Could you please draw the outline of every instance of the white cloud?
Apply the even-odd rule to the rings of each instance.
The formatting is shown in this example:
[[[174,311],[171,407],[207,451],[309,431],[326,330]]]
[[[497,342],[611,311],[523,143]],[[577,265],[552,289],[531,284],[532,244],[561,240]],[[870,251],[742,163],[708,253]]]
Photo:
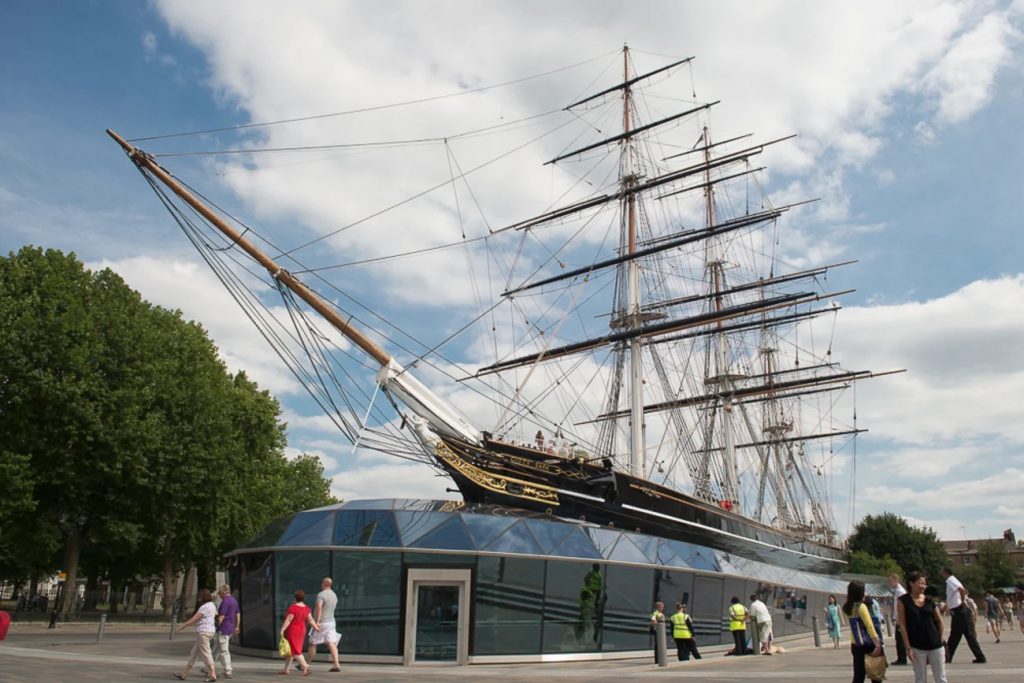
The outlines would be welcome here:
[[[456,499],[457,496],[445,490],[454,485],[448,477],[437,475],[435,471],[425,465],[406,464],[392,464],[372,467],[352,468],[334,476],[331,494],[343,500],[382,498]]]
[[[993,84],[997,71],[1008,62],[1011,54],[1011,44],[1019,40],[1020,34],[1011,22],[1011,15],[1006,12],[994,12],[985,16],[970,30],[959,36],[943,57],[925,76],[922,83],[924,88],[938,100],[936,119],[940,124],[960,123],[986,105],[991,98]]]

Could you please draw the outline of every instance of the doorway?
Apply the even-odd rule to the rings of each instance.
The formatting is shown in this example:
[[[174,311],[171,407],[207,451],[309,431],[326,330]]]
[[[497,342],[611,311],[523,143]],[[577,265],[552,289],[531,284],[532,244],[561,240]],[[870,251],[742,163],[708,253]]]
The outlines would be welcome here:
[[[467,569],[409,569],[407,581],[405,639],[403,663],[407,665],[464,665],[468,663],[469,607],[471,571]]]

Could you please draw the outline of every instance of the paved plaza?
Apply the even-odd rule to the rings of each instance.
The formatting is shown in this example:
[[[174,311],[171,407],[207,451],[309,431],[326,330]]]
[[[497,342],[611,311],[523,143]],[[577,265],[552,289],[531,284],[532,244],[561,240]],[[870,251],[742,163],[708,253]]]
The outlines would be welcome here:
[[[849,681],[851,674],[849,649],[815,648],[809,637],[782,643],[789,652],[776,656],[723,657],[723,647],[707,648],[704,660],[683,663],[672,660],[664,669],[644,661],[514,665],[480,665],[465,667],[402,667],[394,665],[344,664],[340,674],[329,673],[327,664],[319,660],[310,679],[368,683],[399,681],[503,681],[534,683],[550,680],[585,681],[637,681],[676,680],[749,681],[764,680]],[[102,643],[96,643],[96,625],[66,624],[51,632],[40,625],[14,625],[8,639],[0,644],[0,681],[16,683],[127,681],[170,681],[186,660],[193,640],[183,635],[172,641],[168,639],[168,627],[109,625]],[[986,665],[972,665],[969,651],[963,643],[948,676],[950,682],[1019,683],[1024,680],[1024,638],[1018,630],[1005,634],[1000,645],[982,635],[981,642],[989,661]],[[240,656],[234,656],[235,681],[280,680],[281,661]],[[914,680],[910,667],[891,667],[887,679],[895,683]],[[194,668],[189,680],[202,681],[199,670]]]

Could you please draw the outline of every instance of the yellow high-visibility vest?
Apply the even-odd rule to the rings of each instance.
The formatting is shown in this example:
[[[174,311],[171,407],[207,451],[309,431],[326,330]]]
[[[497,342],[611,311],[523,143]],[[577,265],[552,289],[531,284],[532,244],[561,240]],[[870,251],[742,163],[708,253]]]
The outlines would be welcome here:
[[[745,630],[745,619],[747,612],[743,605],[739,603],[736,603],[731,605],[729,609],[730,615],[729,631]]]
[[[673,625],[673,638],[678,639],[688,639],[693,637],[692,633],[686,621],[687,616],[685,613],[677,612],[670,617]]]

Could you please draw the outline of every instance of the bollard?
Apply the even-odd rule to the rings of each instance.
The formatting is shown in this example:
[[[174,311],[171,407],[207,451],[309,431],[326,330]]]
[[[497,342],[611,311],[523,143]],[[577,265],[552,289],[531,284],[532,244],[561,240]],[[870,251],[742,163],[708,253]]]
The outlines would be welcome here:
[[[819,621],[817,615],[812,615],[812,625],[814,644],[815,647],[821,647],[821,640],[819,628]]]
[[[170,626],[169,640],[173,640],[175,635],[176,625],[176,616],[172,614]]]
[[[103,639],[105,628],[106,623],[108,618],[106,614],[101,614],[99,624],[96,641],[100,643]]]
[[[656,659],[658,667],[667,667],[667,651],[666,621],[663,619],[657,622],[656,631]]]
[[[57,609],[54,609],[51,613],[48,626],[48,629],[56,629],[56,623],[58,615]]]
[[[892,623],[891,617],[888,613],[884,615],[885,627],[885,634],[888,638],[892,636],[892,628],[893,624]]]

